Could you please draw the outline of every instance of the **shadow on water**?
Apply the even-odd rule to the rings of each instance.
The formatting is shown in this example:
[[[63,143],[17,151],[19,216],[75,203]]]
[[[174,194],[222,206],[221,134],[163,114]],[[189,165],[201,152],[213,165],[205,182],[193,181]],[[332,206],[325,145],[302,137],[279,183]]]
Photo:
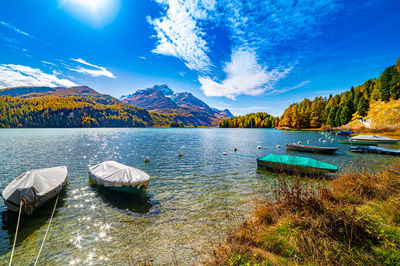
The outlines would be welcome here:
[[[35,211],[32,215],[24,214],[21,215],[16,244],[16,246],[20,245],[26,238],[46,224],[50,218],[56,199],[54,198],[48,202]],[[5,205],[1,210],[1,228],[0,233],[1,237],[4,241],[0,242],[0,254],[3,254],[12,249],[16,228],[18,217],[18,213],[7,210]],[[60,193],[60,195],[54,215],[56,217],[59,208],[63,207],[67,193],[65,187]]]
[[[159,213],[159,202],[155,201],[152,201],[150,196],[146,193],[132,193],[118,192],[96,185],[91,185],[91,188],[100,196],[102,200],[110,205],[110,206],[123,211],[129,214],[137,215],[150,214]]]

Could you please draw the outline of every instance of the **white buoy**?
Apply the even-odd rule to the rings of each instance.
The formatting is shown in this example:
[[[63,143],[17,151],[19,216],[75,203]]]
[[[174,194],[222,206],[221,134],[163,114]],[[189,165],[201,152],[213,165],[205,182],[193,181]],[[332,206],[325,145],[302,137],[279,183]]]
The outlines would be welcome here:
[[[307,144],[310,144],[310,140],[307,140]]]
[[[322,138],[319,138],[319,142],[323,141],[322,140]]]
[[[150,162],[150,158],[149,157],[145,157],[145,163],[149,163]]]
[[[298,144],[301,144],[301,141],[298,141]]]
[[[224,155],[228,155],[228,153],[226,152],[221,153]]]
[[[261,146],[257,146],[257,149],[261,149],[262,147]]]
[[[277,145],[276,148],[278,148],[278,149],[282,147],[279,145]]]
[[[323,143],[326,143],[326,140],[323,140]]]

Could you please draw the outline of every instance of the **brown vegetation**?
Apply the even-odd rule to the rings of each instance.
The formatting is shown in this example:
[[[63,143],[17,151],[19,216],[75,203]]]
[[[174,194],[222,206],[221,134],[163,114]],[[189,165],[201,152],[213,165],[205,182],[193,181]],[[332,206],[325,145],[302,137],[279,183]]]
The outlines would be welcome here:
[[[301,183],[299,179],[289,182],[282,178],[275,187],[273,200],[266,200],[257,204],[251,216],[235,230],[229,233],[226,242],[215,249],[210,260],[206,264],[215,265],[294,264],[325,264],[329,265],[348,264],[395,264],[400,263],[400,212],[399,207],[400,173],[388,172],[375,174],[364,172],[358,173],[345,173],[326,185],[317,187]],[[400,164],[394,167],[400,168]]]

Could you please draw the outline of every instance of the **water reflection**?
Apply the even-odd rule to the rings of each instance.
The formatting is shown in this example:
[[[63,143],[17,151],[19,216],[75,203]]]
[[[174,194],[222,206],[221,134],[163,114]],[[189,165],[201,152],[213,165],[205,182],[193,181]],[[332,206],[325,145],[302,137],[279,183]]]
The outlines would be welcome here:
[[[146,214],[150,212],[153,213],[157,212],[158,207],[159,203],[155,201],[152,201],[150,196],[146,193],[132,193],[116,192],[98,185],[92,185],[91,188],[102,200],[112,207],[123,211],[132,214]]]
[[[56,199],[57,198],[53,198],[45,204],[36,210],[34,212],[32,215],[26,214],[21,215],[17,238],[16,246],[18,246],[28,237],[47,223],[50,217],[53,210]],[[5,253],[12,248],[13,243],[15,235],[16,228],[18,216],[17,212],[8,211],[5,205],[1,210],[1,228],[0,237],[9,240],[8,243],[4,242],[1,242],[0,251],[0,255]],[[67,195],[65,187],[60,193],[59,199],[57,205],[57,207],[54,213],[54,217],[58,216],[57,215],[58,209],[62,208],[65,203],[65,199]]]

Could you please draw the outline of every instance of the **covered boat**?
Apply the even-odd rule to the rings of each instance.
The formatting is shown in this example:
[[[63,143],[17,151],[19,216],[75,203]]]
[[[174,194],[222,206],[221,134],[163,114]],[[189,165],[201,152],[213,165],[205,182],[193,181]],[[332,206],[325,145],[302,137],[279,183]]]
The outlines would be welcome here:
[[[374,135],[359,135],[350,138],[351,141],[371,142],[378,143],[389,143],[387,144],[393,143],[391,144],[395,143],[400,142],[400,140],[382,136]]]
[[[62,190],[66,183],[67,173],[67,166],[61,166],[59,167],[47,168],[27,171],[23,174],[11,182],[2,192],[2,196],[7,206],[8,210],[18,212],[22,202],[22,212],[31,214],[35,210],[53,198]]]
[[[346,131],[342,130],[338,132],[337,131],[336,135],[349,135],[355,133],[352,131]]]
[[[334,154],[338,148],[336,147],[321,147],[315,146],[303,145],[292,143],[294,144],[286,144],[286,149],[288,150],[302,152],[318,153],[323,154]]]
[[[337,172],[338,168],[337,166],[327,163],[309,158],[296,156],[270,154],[263,157],[258,158],[257,161],[258,166],[266,168],[268,170],[276,172],[300,173],[305,174],[321,174],[332,173]]]
[[[339,140],[338,143],[341,144],[359,145],[372,145],[377,146],[378,144],[378,143],[370,141],[360,141],[344,140]]]
[[[146,173],[138,169],[113,161],[106,161],[89,168],[89,177],[91,184],[101,185],[107,188],[117,191],[132,193],[137,193],[146,190],[147,187],[150,181],[150,176]]]
[[[366,153],[375,153],[379,154],[396,155],[400,155],[400,150],[383,148],[382,147],[368,146],[365,147],[361,146],[355,147],[357,146],[351,146],[350,145],[349,150],[353,152]]]

